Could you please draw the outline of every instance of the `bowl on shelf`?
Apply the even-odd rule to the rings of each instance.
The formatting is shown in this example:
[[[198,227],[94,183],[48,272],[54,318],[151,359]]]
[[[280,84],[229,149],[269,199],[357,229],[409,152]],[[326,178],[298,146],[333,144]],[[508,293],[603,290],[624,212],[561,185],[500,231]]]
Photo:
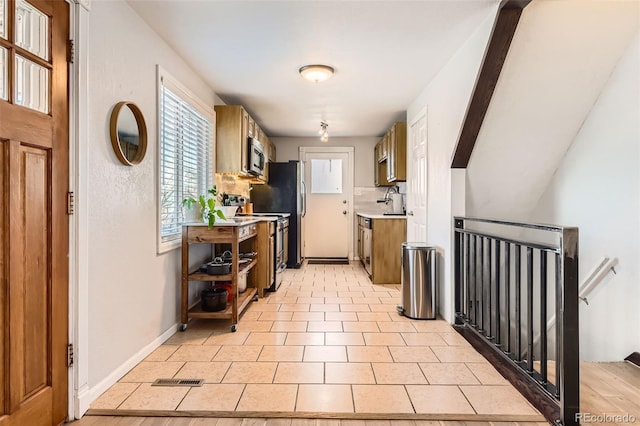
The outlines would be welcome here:
[[[221,311],[225,309],[227,304],[228,296],[228,291],[226,288],[216,287],[211,288],[202,290],[201,295],[201,306],[203,311],[208,312],[212,312]]]
[[[221,219],[217,218],[216,222],[223,223],[233,222],[233,220],[231,220],[235,215],[239,207],[237,206],[218,206],[215,210],[220,210],[223,214],[225,216],[226,220]]]

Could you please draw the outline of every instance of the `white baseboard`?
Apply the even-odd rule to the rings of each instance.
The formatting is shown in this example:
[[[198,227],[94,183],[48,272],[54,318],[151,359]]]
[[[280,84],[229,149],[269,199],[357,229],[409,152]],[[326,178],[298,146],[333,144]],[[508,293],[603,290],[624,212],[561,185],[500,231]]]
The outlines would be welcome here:
[[[129,371],[161,345],[178,330],[179,323],[176,323],[147,345],[140,350],[104,379],[93,387],[86,386],[78,390],[75,403],[76,410],[75,415],[77,419],[81,418],[89,408],[91,403],[106,391]]]

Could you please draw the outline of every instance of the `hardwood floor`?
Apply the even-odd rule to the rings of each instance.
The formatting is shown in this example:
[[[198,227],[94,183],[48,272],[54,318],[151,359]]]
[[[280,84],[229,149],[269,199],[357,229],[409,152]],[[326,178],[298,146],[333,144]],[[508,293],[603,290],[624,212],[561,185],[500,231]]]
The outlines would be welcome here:
[[[392,426],[516,426],[522,425],[531,426],[547,426],[546,422],[470,422],[448,421],[406,420],[355,420],[321,419],[253,418],[204,418],[182,417],[169,418],[153,417],[127,417],[105,416],[86,416],[79,420],[68,424],[72,426]]]
[[[628,362],[616,362],[614,363],[581,363],[581,412],[596,415],[614,415],[627,416],[629,421],[618,423],[606,422],[610,424],[640,424],[640,368]],[[631,417],[635,418],[635,421],[631,421]]]

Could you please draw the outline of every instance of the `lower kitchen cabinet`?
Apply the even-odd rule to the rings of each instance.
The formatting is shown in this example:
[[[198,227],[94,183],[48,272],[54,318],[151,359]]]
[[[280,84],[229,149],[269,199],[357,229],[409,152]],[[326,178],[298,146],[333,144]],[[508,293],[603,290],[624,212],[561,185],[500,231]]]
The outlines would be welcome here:
[[[264,297],[265,289],[269,289],[275,282],[275,239],[276,221],[264,221],[258,222],[258,230],[256,239],[257,243],[258,261],[255,270],[255,283],[259,296]]]
[[[401,262],[402,243],[406,241],[406,218],[369,218],[358,215],[359,228],[358,233],[358,251],[362,262],[370,276],[371,280],[374,284],[400,284],[402,267]]]

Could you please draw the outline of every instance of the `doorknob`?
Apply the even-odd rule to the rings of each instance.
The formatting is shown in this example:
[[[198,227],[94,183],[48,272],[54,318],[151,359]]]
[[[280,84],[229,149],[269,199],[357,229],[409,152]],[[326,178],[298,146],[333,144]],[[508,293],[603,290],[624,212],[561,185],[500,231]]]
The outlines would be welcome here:
[[[407,214],[410,216],[413,216],[414,214],[414,212],[413,211],[409,211]]]
[[[345,210],[343,210],[343,215],[346,215],[347,213],[347,211]]]

